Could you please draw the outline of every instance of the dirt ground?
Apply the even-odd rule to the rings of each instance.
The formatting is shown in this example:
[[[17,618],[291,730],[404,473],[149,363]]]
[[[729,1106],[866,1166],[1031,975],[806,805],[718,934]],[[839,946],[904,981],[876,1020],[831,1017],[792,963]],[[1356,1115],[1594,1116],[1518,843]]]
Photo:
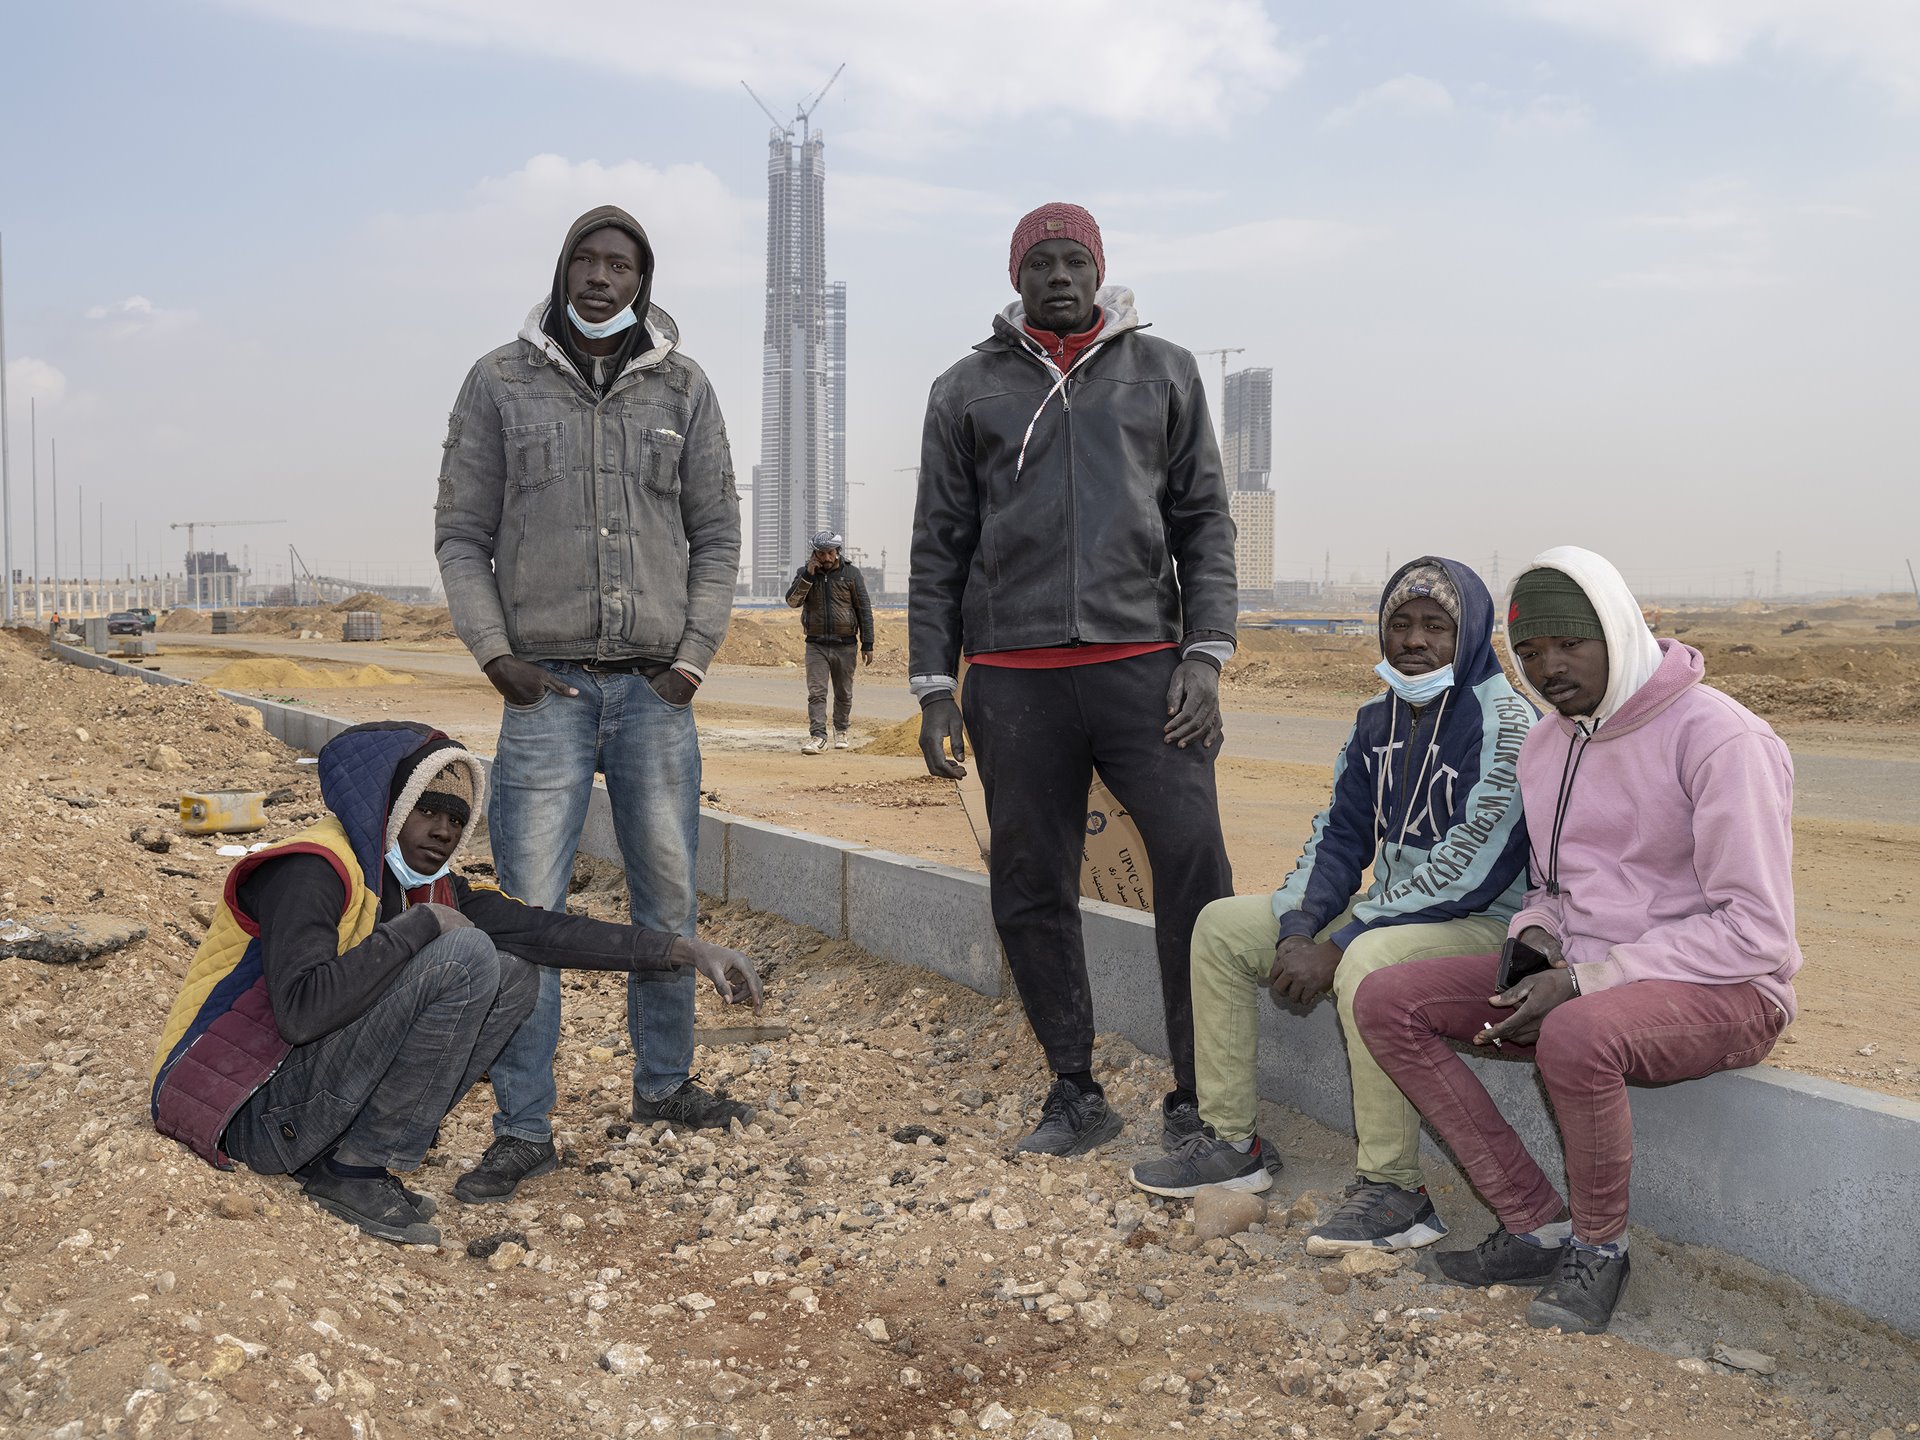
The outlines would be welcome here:
[[[1305,1259],[1297,1235],[1344,1178],[1351,1142],[1273,1112],[1262,1118],[1287,1160],[1261,1224],[1230,1239],[1202,1239],[1188,1205],[1153,1203],[1124,1185],[1124,1169],[1150,1141],[1166,1067],[1121,1042],[1103,1043],[1098,1063],[1132,1128],[1100,1157],[1068,1162],[1008,1157],[1045,1084],[1044,1063],[1016,1008],[735,908],[702,915],[704,934],[757,955],[770,984],[765,1023],[791,1033],[698,1052],[702,1079],[760,1107],[755,1125],[722,1137],[629,1126],[624,997],[610,977],[569,976],[559,1070],[564,1168],[506,1207],[460,1207],[448,1190],[488,1139],[488,1097],[469,1097],[412,1183],[442,1200],[443,1247],[403,1249],[368,1240],[305,1202],[288,1180],[214,1171],[148,1127],[150,1049],[229,863],[172,819],[180,789],[258,787],[272,794],[265,840],[285,836],[320,812],[314,773],[239,708],[200,688],[164,689],[60,666],[0,640],[0,914],[113,912],[144,924],[147,936],[85,968],[0,960],[0,1433],[32,1440],[300,1435],[357,1440],[414,1435],[759,1437],[822,1436],[1133,1440],[1190,1433],[1314,1437],[1814,1437],[1880,1440],[1920,1432],[1920,1347],[1738,1260],[1635,1235],[1636,1278],[1613,1337],[1559,1337],[1523,1327],[1524,1295],[1425,1286],[1411,1272]],[[618,876],[589,865],[576,878],[574,907],[612,918],[625,910]],[[1466,1244],[1486,1225],[1468,1196],[1437,1174],[1436,1191]],[[1717,1344],[1764,1352],[1771,1375],[1711,1362]],[[703,997],[700,1024],[740,1024]]]

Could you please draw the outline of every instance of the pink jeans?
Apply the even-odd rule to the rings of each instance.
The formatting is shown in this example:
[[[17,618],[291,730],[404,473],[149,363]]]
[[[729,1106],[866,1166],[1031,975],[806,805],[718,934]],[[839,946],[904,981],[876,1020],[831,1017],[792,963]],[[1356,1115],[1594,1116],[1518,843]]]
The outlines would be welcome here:
[[[1753,1065],[1770,1053],[1786,1017],[1752,985],[1640,981],[1570,1000],[1548,1013],[1534,1048],[1507,1045],[1500,1053],[1533,1057],[1552,1103],[1564,1146],[1574,1232],[1583,1241],[1605,1245],[1626,1233],[1633,1135],[1626,1079],[1667,1084]],[[1564,1202],[1450,1041],[1464,1041],[1513,1012],[1491,1006],[1498,957],[1481,954],[1414,961],[1376,971],[1360,982],[1353,1005],[1355,1022],[1372,1056],[1434,1128],[1507,1231],[1529,1232],[1558,1218]]]

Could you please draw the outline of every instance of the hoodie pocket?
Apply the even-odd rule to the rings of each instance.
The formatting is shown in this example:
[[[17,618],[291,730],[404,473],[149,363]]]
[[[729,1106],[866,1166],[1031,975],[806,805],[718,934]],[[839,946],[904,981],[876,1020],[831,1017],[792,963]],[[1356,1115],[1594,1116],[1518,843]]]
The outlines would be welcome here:
[[[506,427],[503,433],[504,450],[508,460],[510,477],[516,488],[523,492],[535,492],[544,489],[563,478],[565,470],[563,422],[552,422]]]

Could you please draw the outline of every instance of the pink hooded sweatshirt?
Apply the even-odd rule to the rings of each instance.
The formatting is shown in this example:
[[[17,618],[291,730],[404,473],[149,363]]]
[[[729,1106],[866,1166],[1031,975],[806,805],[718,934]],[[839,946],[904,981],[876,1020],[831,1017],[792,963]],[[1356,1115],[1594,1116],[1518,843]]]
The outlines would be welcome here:
[[[1705,664],[1698,650],[1671,639],[1652,641],[1618,572],[1598,556],[1566,546],[1534,562],[1572,574],[1595,604],[1607,637],[1615,678],[1641,682],[1622,695],[1613,684],[1594,717],[1575,722],[1548,708],[1523,744],[1517,770],[1531,843],[1530,890],[1508,933],[1540,925],[1559,939],[1584,994],[1648,979],[1755,986],[1792,1021],[1798,1008],[1791,981],[1803,962],[1796,940],[1791,861],[1792,762],[1786,747],[1766,723],[1730,697],[1701,683]]]

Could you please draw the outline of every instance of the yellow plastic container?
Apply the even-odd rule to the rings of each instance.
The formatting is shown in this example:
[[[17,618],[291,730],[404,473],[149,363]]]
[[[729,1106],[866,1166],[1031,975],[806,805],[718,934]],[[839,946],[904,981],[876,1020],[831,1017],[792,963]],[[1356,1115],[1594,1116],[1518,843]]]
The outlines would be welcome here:
[[[179,800],[180,823],[186,833],[195,835],[254,832],[265,828],[264,804],[267,792],[255,791],[201,792],[182,793]]]

